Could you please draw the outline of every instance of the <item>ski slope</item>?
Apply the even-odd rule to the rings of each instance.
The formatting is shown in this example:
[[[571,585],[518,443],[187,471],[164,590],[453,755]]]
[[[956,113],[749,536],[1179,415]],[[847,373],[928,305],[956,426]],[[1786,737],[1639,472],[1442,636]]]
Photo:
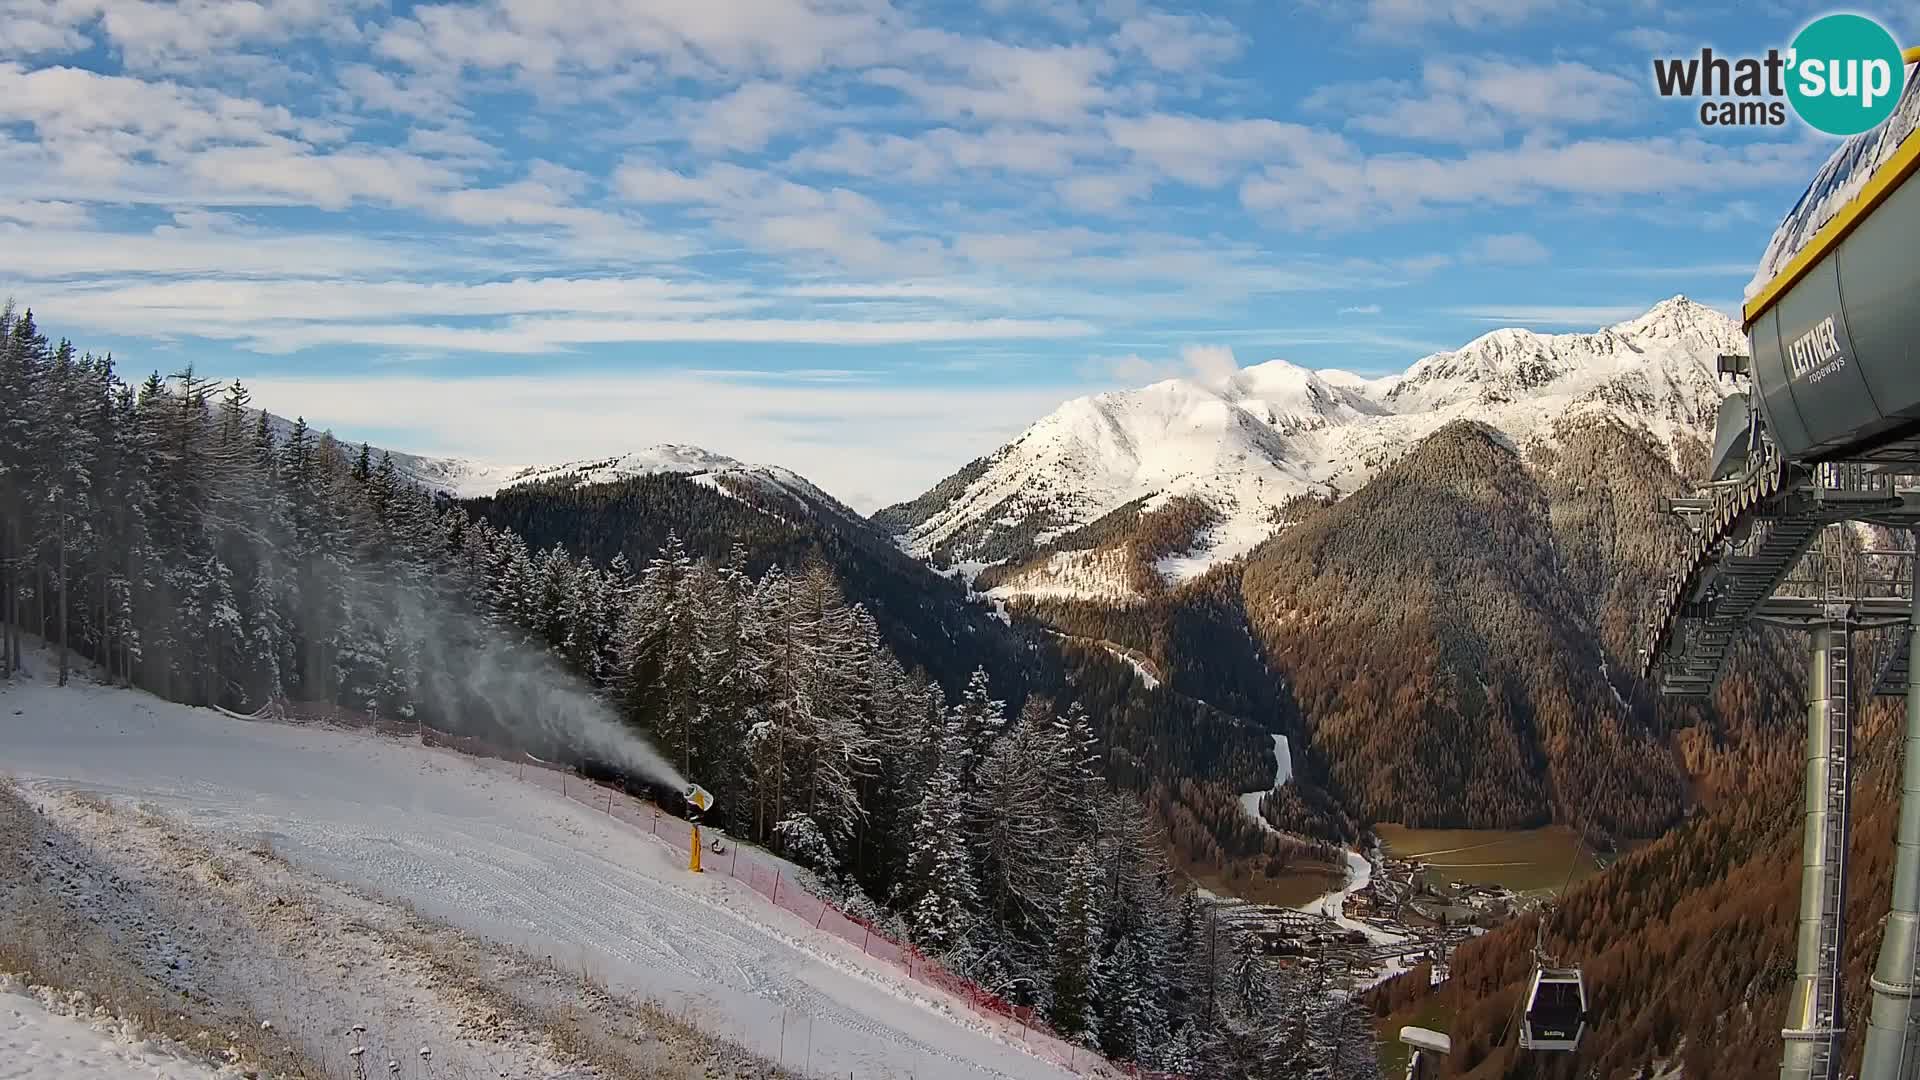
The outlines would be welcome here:
[[[959,1003],[906,978],[721,875],[692,876],[666,844],[581,805],[450,752],[343,731],[238,721],[135,693],[88,685],[59,689],[31,682],[0,690],[0,769],[30,788],[85,790],[159,806],[197,826],[240,837],[270,836],[275,851],[303,870],[399,902],[463,930],[591,971],[615,990],[649,996],[713,1032],[816,1075],[861,1078],[1046,1078],[1072,1075],[1036,1059],[970,1020]]]

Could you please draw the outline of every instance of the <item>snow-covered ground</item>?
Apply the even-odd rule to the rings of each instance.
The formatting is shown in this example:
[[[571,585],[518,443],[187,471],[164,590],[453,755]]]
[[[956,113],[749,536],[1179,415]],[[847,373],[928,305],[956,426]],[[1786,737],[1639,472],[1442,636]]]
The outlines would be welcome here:
[[[77,1013],[49,991],[36,995],[0,975],[0,1080],[219,1080],[221,1073],[154,1047],[128,1031],[121,1022]]]
[[[302,871],[407,905],[431,919],[595,975],[616,992],[645,996],[750,1050],[834,1077],[1066,1077],[972,1022],[958,1003],[907,979],[722,875],[689,876],[673,849],[623,824],[457,754],[355,733],[237,721],[134,693],[84,685],[60,689],[29,682],[0,691],[0,768],[32,791],[83,790],[154,806],[200,828],[233,838],[269,838],[274,852]]]

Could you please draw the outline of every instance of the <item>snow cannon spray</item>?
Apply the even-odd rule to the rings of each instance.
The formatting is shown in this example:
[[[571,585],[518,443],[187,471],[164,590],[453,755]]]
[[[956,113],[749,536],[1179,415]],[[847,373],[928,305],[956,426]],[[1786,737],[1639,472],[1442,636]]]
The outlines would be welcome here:
[[[579,677],[563,668],[549,652],[517,645],[474,614],[432,609],[414,602],[403,615],[428,632],[421,634],[422,650],[431,654],[431,696],[443,702],[459,702],[462,713],[478,713],[496,730],[516,733],[522,745],[564,749],[682,792],[691,785],[652,745],[628,726]]]

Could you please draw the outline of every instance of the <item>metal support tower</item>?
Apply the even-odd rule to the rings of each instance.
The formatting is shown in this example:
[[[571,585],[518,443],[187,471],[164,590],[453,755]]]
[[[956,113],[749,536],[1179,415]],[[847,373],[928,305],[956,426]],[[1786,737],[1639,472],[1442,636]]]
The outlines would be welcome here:
[[[1885,926],[1878,962],[1870,982],[1873,997],[1860,1080],[1920,1080],[1920,1017],[1916,1016],[1916,997],[1920,997],[1920,533],[1915,533],[1914,584],[1904,658],[1905,677],[1906,689],[1905,751],[1891,908]]]
[[[1781,1070],[1782,1080],[1837,1080],[1844,1050],[1844,1029],[1842,971],[1845,940],[1845,864],[1850,821],[1851,611],[1844,605],[1829,605],[1822,618],[1810,626],[1812,638],[1806,752],[1805,823],[1796,982],[1790,1001]]]

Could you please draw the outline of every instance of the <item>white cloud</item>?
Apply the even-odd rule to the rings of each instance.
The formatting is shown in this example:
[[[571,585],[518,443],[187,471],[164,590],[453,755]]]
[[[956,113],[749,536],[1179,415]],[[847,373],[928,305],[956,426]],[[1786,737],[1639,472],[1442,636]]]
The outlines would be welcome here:
[[[1095,356],[1080,364],[1080,373],[1086,378],[1129,386],[1138,386],[1169,379],[1185,378],[1213,388],[1223,387],[1241,368],[1231,346],[1216,344],[1188,344],[1179,348],[1175,356],[1152,360],[1136,352],[1118,356]]]
[[[1192,372],[1196,379],[1206,385],[1223,385],[1237,373],[1240,367],[1231,347],[1222,345],[1206,345],[1196,344],[1183,347],[1181,351],[1181,360]]]
[[[543,373],[537,376],[433,378],[402,376],[331,379],[241,372],[259,406],[288,415],[301,415],[346,437],[389,439],[403,431],[401,450],[468,456],[498,462],[547,463],[615,453],[662,441],[693,443],[745,460],[777,463],[795,469],[863,512],[917,494],[965,461],[991,450],[1055,407],[1071,387],[898,386],[796,381],[771,386],[740,378],[622,372]]]
[[[15,0],[0,1],[0,49],[13,54],[84,50],[92,32],[113,49],[128,70],[197,70],[243,46],[309,35],[351,39],[358,32],[350,10],[365,3],[328,0]]]
[[[290,230],[266,232],[170,225],[143,232],[115,232],[48,227],[20,228],[0,224],[0,246],[10,254],[0,271],[20,282],[125,274],[209,274],[230,282],[253,277],[284,277],[292,269],[315,278],[384,273],[434,273],[465,264],[445,250],[356,236]],[[91,313],[83,307],[73,314],[84,318]]]
[[[1143,12],[1125,19],[1112,37],[1113,44],[1119,51],[1137,53],[1155,67],[1172,72],[1192,72],[1232,60],[1243,50],[1246,40],[1229,22],[1215,17],[1171,14],[1162,12]]]
[[[89,40],[80,28],[84,21],[64,3],[55,3],[48,0],[6,0],[0,3],[0,55],[21,57],[44,53],[65,53],[84,50]]]
[[[1517,131],[1557,131],[1574,125],[1621,124],[1633,118],[1645,100],[1645,88],[1624,76],[1570,60],[1540,65],[1518,62],[1503,57],[1481,58],[1440,57],[1425,61],[1418,83],[1381,79],[1323,86],[1307,97],[1306,108],[1345,117],[1348,128],[1391,138],[1461,144],[1496,142]]]
[[[465,131],[440,128],[414,128],[408,132],[406,148],[422,156],[436,156],[475,161],[491,160],[500,156],[500,152],[489,143]]]
[[[1424,28],[1441,27],[1475,30],[1520,23],[1572,6],[1569,0],[1366,0],[1363,31],[1370,36],[1383,37],[1399,35]]]
[[[645,278],[592,280],[529,279],[500,283],[428,285],[396,281],[347,283],[323,280],[144,282],[105,281],[36,288],[35,305],[52,321],[100,332],[144,336],[194,337],[235,342],[260,353],[288,353],[323,346],[352,346],[366,349],[535,355],[564,352],[579,345],[634,343],[746,343],[862,346],[958,341],[1045,340],[1088,336],[1095,330],[1086,322],[1064,319],[962,318],[829,319],[693,317],[765,306],[763,302],[726,288],[706,289]],[[436,319],[487,317],[485,325],[452,324]]]
[[[1240,189],[1242,203],[1251,210],[1272,213],[1294,227],[1347,227],[1417,214],[1445,206],[1519,206],[1553,196],[1623,198],[1685,194],[1801,182],[1819,148],[1802,142],[1727,144],[1688,136],[1635,139],[1590,139],[1563,143],[1535,140],[1511,147],[1474,151],[1457,157],[1429,157],[1406,154],[1364,155],[1350,148],[1337,154],[1300,157],[1245,180]]]
[[[1152,179],[1142,174],[1084,174],[1068,178],[1056,184],[1056,189],[1067,205],[1076,210],[1091,213],[1110,213],[1118,211],[1146,195],[1153,187]]]
[[[419,70],[472,68],[484,71],[513,71],[536,85],[549,84],[562,72],[618,73],[653,63],[671,74],[731,76],[768,72],[799,76],[836,61],[866,55],[892,36],[886,9],[804,0],[729,0],[723,3],[630,4],[617,0],[585,0],[557,5],[544,0],[492,0],[476,5],[437,5],[415,8],[411,18],[396,20],[379,34],[375,47],[380,54]]]
[[[1382,306],[1376,302],[1371,304],[1349,306],[1340,308],[1337,313],[1341,315],[1375,316],[1382,313]]]
[[[1155,113],[1140,116],[1108,117],[1105,128],[1115,144],[1137,159],[1182,182],[1203,186],[1218,186],[1247,166],[1272,158],[1336,152],[1345,145],[1341,137],[1301,125],[1265,119],[1222,120],[1181,114]]]
[[[343,92],[355,103],[369,109],[445,122],[469,115],[469,110],[460,103],[460,88],[457,81],[439,72],[385,71],[368,64],[352,63],[340,65],[336,70],[335,76]]]
[[[776,135],[788,132],[812,107],[803,93],[786,84],[757,81],[744,84],[726,95],[683,110],[683,123],[689,141],[696,150],[706,154],[759,151]]]
[[[927,58],[957,66],[959,78],[933,78],[899,67],[878,68],[865,73],[869,82],[899,90],[939,116],[1031,123],[1066,124],[1081,120],[1089,110],[1111,101],[1113,93],[1101,83],[1115,66],[1111,53],[1090,45],[1026,47],[940,35],[927,41]]]
[[[1108,145],[1093,133],[996,125],[980,131],[963,131],[949,127],[934,128],[910,138],[890,133],[868,133],[842,129],[831,142],[797,151],[786,163],[795,169],[853,176],[940,182],[956,171],[993,170],[1022,175],[1065,176],[1080,167],[1082,160],[1099,156]]]
[[[442,194],[459,183],[459,175],[449,167],[401,152],[380,150],[350,150],[334,153],[317,153],[295,146],[281,144],[258,146],[227,146],[204,149],[185,163],[184,177],[206,190],[262,204],[291,203],[339,211],[361,199],[420,209],[440,207]]]
[[[86,206],[76,203],[54,200],[31,201],[0,198],[0,221],[7,221],[30,226],[67,228],[86,224],[92,216]]]
[[[1478,239],[1469,248],[1468,257],[1476,262],[1504,265],[1525,265],[1543,263],[1551,258],[1551,251],[1542,243],[1530,235],[1523,233],[1506,233],[1489,235]]]
[[[708,186],[689,176],[642,161],[629,160],[614,170],[613,187],[624,199],[641,204],[661,204],[694,203],[706,200],[712,194]]]

